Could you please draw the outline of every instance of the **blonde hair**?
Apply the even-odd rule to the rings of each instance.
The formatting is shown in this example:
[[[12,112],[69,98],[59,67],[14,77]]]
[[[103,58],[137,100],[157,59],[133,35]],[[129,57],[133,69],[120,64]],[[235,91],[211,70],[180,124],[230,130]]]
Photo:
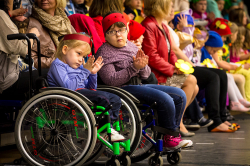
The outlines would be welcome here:
[[[170,3],[171,5],[172,0],[144,0],[144,13],[148,16],[152,15],[152,16],[156,17],[160,17],[163,18],[170,13],[171,9]]]
[[[63,37],[60,41],[59,46],[58,44],[57,50],[55,56],[57,58],[61,60],[62,60],[63,51],[62,53],[63,46],[65,46],[65,45],[70,49],[75,48],[79,46],[84,45],[86,49],[84,50],[83,54],[86,55],[90,54],[91,50],[90,45],[86,42],[79,40],[62,40],[64,39]],[[81,34],[81,35],[89,36],[88,37],[90,36],[83,34]],[[74,34],[78,34],[80,33],[76,33]]]
[[[250,29],[246,28],[245,39],[245,40],[243,44],[243,49],[246,50],[250,48]]]
[[[67,2],[66,0],[55,0],[56,2],[56,7],[59,8],[63,9],[63,11],[66,6]],[[35,4],[37,4],[37,0],[35,0]]]
[[[233,32],[233,34],[237,32],[238,32],[238,28],[237,24],[233,23],[234,22],[229,22],[229,24],[228,24],[230,28],[232,34]]]
[[[245,42],[242,42],[243,36],[247,35],[246,34],[246,30],[244,26],[239,26],[238,29],[238,33],[237,38],[233,44],[232,45],[233,50],[237,52],[235,53],[239,53],[242,48],[243,48],[243,43]]]

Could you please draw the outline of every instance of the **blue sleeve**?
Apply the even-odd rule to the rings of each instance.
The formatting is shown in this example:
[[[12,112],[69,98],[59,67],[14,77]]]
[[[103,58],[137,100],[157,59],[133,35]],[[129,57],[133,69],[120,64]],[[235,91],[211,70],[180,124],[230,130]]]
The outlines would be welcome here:
[[[206,51],[205,47],[204,46],[201,50],[202,55],[201,56],[201,62],[200,60],[201,64],[206,58],[207,60],[207,58],[211,60],[212,58],[210,54]]]
[[[49,77],[53,80],[53,84],[57,86],[67,88],[73,90],[75,90],[79,88],[85,88],[85,80],[87,80],[89,75],[90,75],[90,71],[87,71],[89,70],[83,68],[81,69],[72,70],[71,73],[72,71],[71,75],[75,75],[74,76],[70,78],[69,75],[69,71],[68,73],[67,67],[63,66],[64,65],[54,63],[50,68],[50,72]]]
[[[97,74],[90,74],[88,78],[88,79],[85,84],[87,89],[97,89]]]

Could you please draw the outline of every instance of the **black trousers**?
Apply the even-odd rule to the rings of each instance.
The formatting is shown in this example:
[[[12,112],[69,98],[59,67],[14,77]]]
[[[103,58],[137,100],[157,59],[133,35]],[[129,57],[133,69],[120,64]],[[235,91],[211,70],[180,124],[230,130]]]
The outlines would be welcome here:
[[[218,69],[199,67],[194,67],[195,70],[193,74],[196,77],[198,86],[199,86],[200,90],[205,89],[205,96],[207,104],[206,109],[208,113],[209,118],[213,120],[214,124],[208,127],[209,132],[210,131],[214,128],[221,124],[221,123],[225,121],[226,117],[226,105],[227,85],[227,77],[226,72]]]
[[[29,72],[21,72],[20,74],[19,72],[19,77],[17,81],[11,86],[8,89],[4,90],[0,96],[0,99],[5,100],[22,100],[26,99],[26,94],[29,90],[29,81],[30,75],[29,77]],[[33,90],[35,86],[35,82],[38,77],[39,77],[38,72],[37,70],[33,70],[32,73],[32,80]],[[46,77],[49,70],[50,69],[42,69],[42,76],[45,77]]]

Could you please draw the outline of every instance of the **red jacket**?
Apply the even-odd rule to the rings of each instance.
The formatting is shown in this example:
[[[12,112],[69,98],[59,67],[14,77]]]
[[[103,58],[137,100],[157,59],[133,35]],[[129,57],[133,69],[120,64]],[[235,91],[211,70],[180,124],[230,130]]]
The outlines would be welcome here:
[[[75,29],[78,32],[76,33],[85,32],[91,36],[93,36],[93,39],[95,51],[96,52],[103,43],[100,38],[95,27],[95,25],[92,19],[88,16],[81,14],[73,14],[68,17],[71,22],[71,24]]]
[[[153,16],[149,16],[141,23],[146,29],[146,30],[144,34],[144,39],[142,44],[142,48],[145,53],[145,54],[149,56],[149,67],[150,65],[152,71],[155,75],[159,83],[166,83],[167,79],[167,77],[171,77],[173,75],[175,67],[175,63],[177,60],[177,58],[175,54],[170,47],[170,52],[168,55],[168,47],[166,39],[156,20]],[[170,40],[169,32],[167,26],[166,26],[162,24],[162,26],[165,32],[170,43],[171,43],[171,38]]]
[[[105,38],[103,30],[102,23],[103,17],[101,16],[96,16],[98,17],[94,17],[92,18],[94,22],[95,26],[95,27],[100,38],[103,43],[105,43]]]

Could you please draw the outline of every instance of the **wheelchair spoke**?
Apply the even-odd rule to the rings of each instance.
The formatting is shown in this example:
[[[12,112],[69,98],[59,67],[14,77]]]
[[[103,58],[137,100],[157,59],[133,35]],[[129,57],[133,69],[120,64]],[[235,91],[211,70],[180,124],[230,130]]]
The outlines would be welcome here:
[[[68,143],[69,145],[72,144],[78,148],[78,149],[82,150],[84,149],[82,149],[78,146],[74,144],[74,143],[69,141],[69,140],[65,138],[60,135],[59,136],[63,138],[68,142],[70,143]],[[75,151],[79,153],[80,152],[76,149]]]
[[[66,144],[64,144],[62,140],[59,138],[61,137],[57,137],[61,140],[62,145],[64,145],[64,147],[68,150],[65,152],[70,152],[70,153],[74,158],[75,159],[76,159],[74,155],[71,153],[70,149],[67,148]]]
[[[78,136],[79,139],[87,140],[88,139],[84,138]],[[61,135],[66,135],[67,137],[67,134],[59,133]],[[76,136],[71,135],[72,137],[77,138]]]

